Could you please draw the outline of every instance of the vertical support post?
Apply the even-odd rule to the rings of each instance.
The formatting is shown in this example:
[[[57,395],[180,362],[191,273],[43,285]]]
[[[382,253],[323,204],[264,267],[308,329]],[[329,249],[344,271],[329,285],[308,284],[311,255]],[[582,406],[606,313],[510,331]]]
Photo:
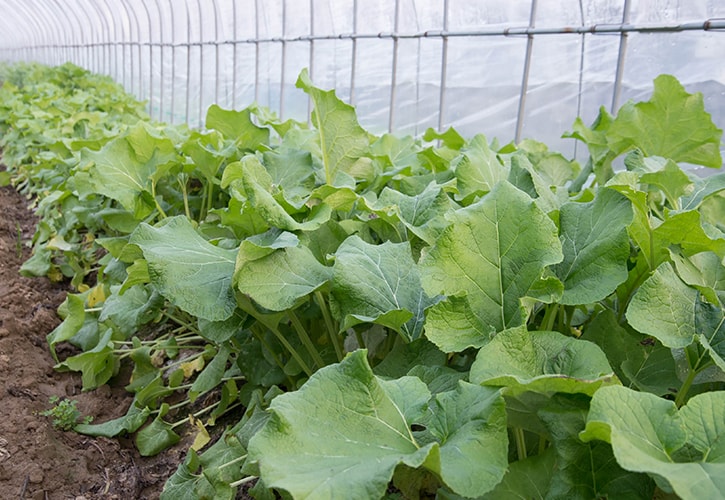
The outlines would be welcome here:
[[[116,16],[113,16],[113,12],[109,7],[107,0],[101,0],[102,7],[100,7],[102,14],[107,21],[109,17],[108,14],[111,13],[109,26],[113,26],[113,32],[109,36],[108,48],[109,50],[109,73],[115,81],[120,82],[118,63],[119,59],[118,55],[119,43],[119,31]],[[111,63],[111,59],[113,59],[113,63]]]
[[[142,56],[141,45],[140,23],[135,10],[128,0],[121,0],[122,3],[128,6],[127,12],[129,12],[135,23],[136,27],[136,39],[135,44],[137,49],[138,65],[138,82],[139,88],[137,96],[142,101],[144,97],[143,86]]]
[[[397,68],[398,64],[399,42],[398,33],[399,29],[400,7],[400,0],[395,0],[394,26],[393,43],[393,55],[391,73],[391,83],[389,109],[388,131],[392,133],[394,125],[395,109],[397,90]]]
[[[581,110],[583,94],[583,85],[584,71],[585,57],[586,33],[581,33],[581,46],[579,66],[577,102],[577,108],[576,115],[577,117],[581,116]],[[579,0],[580,18],[580,24],[584,27],[585,19],[583,5],[583,1]],[[574,141],[574,157],[576,158],[578,149],[579,141]]]
[[[287,11],[286,6],[287,2],[286,0],[282,0],[282,30],[281,53],[281,63],[280,84],[279,93],[280,91],[279,106],[279,116],[282,121],[284,119],[285,89],[286,63],[286,55],[287,47],[285,39],[286,35]]]
[[[255,102],[259,103],[259,93],[260,57],[260,45],[259,41],[260,35],[260,0],[255,0],[255,72]]]
[[[314,82],[314,40],[310,38],[309,53],[309,73],[310,77]],[[314,38],[315,32],[314,0],[309,0],[310,18],[310,36]],[[308,95],[308,125],[311,119],[312,105],[312,99]]]
[[[627,46],[628,36],[627,32],[623,31],[620,34],[620,41],[616,72],[610,112],[613,114],[618,110],[621,94],[621,90]],[[622,24],[628,24],[630,15],[630,0],[624,0]]]
[[[175,69],[176,59],[176,42],[175,38],[176,26],[174,12],[173,0],[168,0],[171,24],[171,52],[172,56],[171,65],[171,82],[170,113],[170,120],[173,124],[175,121],[175,91],[176,73]]]
[[[237,24],[238,26],[237,15],[237,10],[236,8],[237,2],[233,1],[232,3],[233,25],[233,48],[232,87],[232,108],[236,110],[237,90],[237,49],[239,40],[238,37]]]
[[[126,67],[130,68],[129,75],[129,83],[128,88],[131,93],[133,93],[135,65],[133,50],[131,43],[132,37],[131,15],[128,7],[125,1],[120,2],[123,7],[128,25],[128,33],[124,32],[124,63],[125,61],[125,47],[128,47],[129,59],[130,64]],[[124,67],[124,77],[126,72]]]
[[[149,61],[148,65],[149,77],[149,100],[148,104],[149,110],[149,114],[151,117],[154,104],[153,101],[153,84],[154,80],[153,73],[153,62],[152,25],[151,16],[146,1],[141,1],[146,17],[148,32],[148,49]],[[141,43],[140,38],[138,43]]]
[[[357,60],[357,38],[352,38],[352,53],[351,68],[350,91],[350,103],[354,105],[355,89],[355,84]],[[358,0],[353,0],[353,34],[357,34],[358,24]]]
[[[215,56],[215,97],[214,102],[219,105],[220,87],[220,66],[219,29],[219,25],[218,21],[219,11],[216,0],[211,0],[214,8],[214,24]]]
[[[515,139],[516,143],[520,142],[522,133],[525,111],[526,98],[527,94],[533,48],[534,34],[527,34],[527,43],[524,67],[523,71],[516,126]],[[535,21],[537,5],[537,0],[531,0],[531,8],[530,13],[529,28],[535,28]]]
[[[103,13],[100,6],[97,2],[91,2],[92,6],[104,27],[104,33],[100,40],[100,51],[103,56],[103,60],[101,66],[100,71],[106,74],[111,74],[111,63],[110,40],[110,26],[107,19]]]
[[[197,0],[197,7],[199,22],[200,47],[199,84],[199,112],[198,125],[200,128],[204,125],[203,114],[203,100],[204,94],[203,90],[204,86],[204,47],[203,24],[203,15],[202,11],[201,0]]]
[[[190,9],[188,4],[188,0],[184,0],[186,8],[187,34],[187,64],[186,87],[186,96],[185,119],[186,123],[190,124],[190,95],[191,61],[191,26]]]
[[[443,27],[442,47],[441,64],[441,74],[439,100],[439,109],[438,130],[442,132],[445,121],[446,89],[447,77],[448,43],[448,38],[445,34],[448,32],[449,16],[449,0],[444,0]]]
[[[160,122],[164,120],[164,90],[165,86],[164,57],[165,48],[164,25],[163,16],[159,0],[154,0],[156,7],[156,12],[158,16],[159,38],[159,69],[160,73],[159,84],[159,112],[158,114]]]

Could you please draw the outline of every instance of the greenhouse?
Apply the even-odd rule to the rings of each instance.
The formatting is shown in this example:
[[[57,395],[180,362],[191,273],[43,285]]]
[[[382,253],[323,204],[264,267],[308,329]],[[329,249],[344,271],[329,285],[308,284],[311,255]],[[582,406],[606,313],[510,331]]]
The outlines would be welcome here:
[[[12,498],[312,499],[725,498],[725,179],[722,134],[725,118],[725,2],[714,0],[0,0],[0,251],[0,406],[0,483]]]

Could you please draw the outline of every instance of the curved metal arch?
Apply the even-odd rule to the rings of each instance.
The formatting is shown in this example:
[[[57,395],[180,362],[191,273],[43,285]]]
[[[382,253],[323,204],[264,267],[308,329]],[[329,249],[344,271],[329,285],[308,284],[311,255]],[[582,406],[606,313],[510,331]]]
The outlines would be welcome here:
[[[66,61],[73,61],[74,48],[77,55],[77,50],[78,48],[73,45],[77,45],[76,38],[76,31],[72,29],[63,30],[63,35],[67,38],[61,42],[65,45],[66,57]],[[70,17],[65,9],[63,9],[58,0],[52,0],[46,5],[51,5],[55,7],[54,12],[58,13],[66,19],[68,27],[72,27],[72,22]]]
[[[119,77],[118,60],[119,62],[118,51],[120,46],[123,50],[123,46],[119,44],[119,39],[118,35],[120,31],[117,24],[117,16],[113,16],[113,12],[106,0],[101,0],[101,5],[103,9],[104,17],[108,18],[110,13],[111,23],[113,27],[112,40],[109,37],[109,55],[112,51],[113,66],[112,74],[113,80],[119,82]],[[110,58],[109,60],[109,66],[110,64]]]
[[[36,5],[29,6],[27,2],[23,3],[23,8],[27,8],[33,18],[33,20],[39,28],[41,35],[34,50],[39,54],[38,61],[48,65],[51,58],[46,56],[52,49],[50,48],[54,45],[52,35],[53,30],[53,23],[48,20],[43,9],[38,9]]]
[[[75,0],[80,4],[80,9],[85,17],[88,21],[88,25],[90,29],[90,43],[87,49],[89,51],[90,63],[90,67],[86,68],[98,73],[102,72],[100,68],[103,59],[99,56],[100,40],[100,31],[98,28],[96,20],[92,16],[90,12],[91,8],[87,5],[91,3],[87,0]]]
[[[151,16],[146,2],[145,0],[141,2],[146,15],[147,24],[148,28],[148,41],[149,63],[148,69],[149,71],[149,97],[148,101],[149,115],[151,115],[151,111],[153,107],[153,55],[152,37]],[[138,42],[141,42],[140,38]]]
[[[203,126],[203,105],[204,61],[204,48],[203,25],[203,11],[200,0],[196,0],[199,19],[200,64],[199,67],[199,127]]]
[[[237,2],[233,1],[232,3],[233,21],[233,38],[235,43],[233,45],[233,56],[232,79],[233,79],[232,86],[232,108],[236,110],[237,90],[237,60],[238,34],[237,25],[238,27],[237,16],[237,10],[236,8]]]
[[[184,0],[186,10],[187,32],[187,66],[186,89],[186,99],[185,120],[187,124],[189,124],[190,116],[190,87],[191,65],[191,18],[190,9],[188,4],[188,0]]]
[[[29,31],[32,37],[32,44],[25,46],[27,55],[26,59],[32,60],[35,56],[35,52],[40,45],[42,45],[42,28],[37,22],[34,16],[28,14],[26,7],[28,6],[19,1],[16,5],[15,0],[10,0],[14,3],[13,9],[16,11],[22,11],[27,22],[28,21],[27,25],[32,25]]]
[[[160,42],[159,49],[159,68],[160,72],[159,93],[159,111],[158,116],[160,121],[163,121],[164,101],[164,89],[165,85],[164,76],[164,54],[165,50],[164,27],[163,16],[159,0],[153,0],[156,7],[157,16],[159,31],[159,38]]]
[[[175,36],[176,28],[173,4],[173,0],[168,0],[171,24],[172,27],[171,32],[171,86],[170,120],[173,124],[175,113],[175,83],[176,71],[175,73],[176,65],[176,45]]]
[[[105,28],[104,36],[102,37],[101,54],[105,53],[102,72],[106,74],[110,75],[111,71],[111,62],[110,39],[110,26],[97,1],[90,2]]]
[[[212,4],[214,9],[214,37],[216,42],[215,47],[215,97],[214,101],[217,105],[219,102],[220,80],[220,59],[219,36],[219,25],[218,21],[219,11],[217,0],[212,0]]]
[[[127,12],[130,11],[129,15],[133,17],[133,18],[136,23],[136,42],[135,42],[137,49],[139,72],[139,90],[137,96],[139,99],[143,100],[143,83],[142,79],[143,75],[141,68],[142,61],[141,56],[141,46],[140,23],[136,11],[130,3],[129,0],[119,0],[128,8]]]
[[[281,120],[284,120],[285,94],[285,88],[287,49],[287,45],[285,41],[287,26],[287,0],[282,0],[282,31],[280,77],[279,102],[279,115]]]
[[[42,8],[40,9],[31,0],[32,6],[25,5],[35,14],[35,20],[40,27],[42,34],[42,40],[37,49],[41,56],[39,61],[45,64],[52,64],[52,55],[53,47],[55,44],[53,33],[57,31],[53,23],[49,21],[46,15],[47,14]]]
[[[88,24],[89,29],[88,31],[89,35],[90,43],[86,43],[84,38],[83,44],[84,46],[84,51],[86,55],[86,61],[83,67],[87,69],[92,70],[93,62],[93,54],[91,51],[91,47],[90,45],[94,43],[94,32],[91,19],[87,12],[85,8],[79,8],[80,12],[82,12]],[[81,24],[81,34],[83,35],[85,32]]]
[[[125,1],[121,0],[121,4],[123,8],[124,14],[125,12],[128,29],[128,36],[126,36],[126,25],[122,23],[123,49],[123,57],[125,63],[125,58],[126,48],[128,48],[129,58],[130,64],[127,66],[130,68],[129,75],[129,84],[127,87],[129,92],[133,93],[134,71],[134,65],[133,48],[131,44],[132,38],[132,28],[131,15]],[[123,72],[124,78],[124,87],[126,87],[125,80],[126,73],[125,68]]]
[[[4,50],[8,51],[9,54],[13,54],[10,60],[16,61],[16,60],[20,59],[16,54],[23,51],[22,44],[23,46],[22,38],[16,36],[15,38],[11,40],[5,40],[6,44]],[[17,24],[14,25],[10,20],[3,17],[0,21],[6,28],[6,33],[11,33],[15,36],[18,32],[13,28],[17,28]]]

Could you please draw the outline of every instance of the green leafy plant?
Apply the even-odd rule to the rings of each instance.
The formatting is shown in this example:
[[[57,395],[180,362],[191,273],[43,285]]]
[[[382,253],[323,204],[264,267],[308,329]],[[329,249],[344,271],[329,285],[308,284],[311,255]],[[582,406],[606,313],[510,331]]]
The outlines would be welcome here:
[[[531,139],[504,146],[479,134],[467,140],[454,130],[428,131],[420,138],[370,134],[359,125],[354,110],[331,91],[317,89],[304,71],[296,84],[314,104],[310,122],[282,121],[258,105],[239,111],[210,107],[204,132],[148,122],[135,102],[107,81],[94,94],[87,85],[97,78],[73,67],[20,66],[10,71],[0,92],[1,144],[14,186],[32,196],[41,219],[24,273],[68,277],[75,288],[58,312],[64,320],[47,338],[58,369],[79,371],[86,391],[108,382],[128,362],[134,372],[126,388],[135,398],[126,415],[106,423],[74,425],[76,432],[110,437],[133,432],[141,454],[155,454],[179,441],[179,427],[191,426],[197,437],[185,460],[168,482],[163,498],[234,498],[237,487],[254,482],[254,497],[379,498],[392,488],[403,498],[648,498],[668,492],[690,499],[722,496],[725,488],[718,479],[718,404],[725,388],[725,202],[725,173],[696,177],[686,164],[720,168],[721,130],[714,125],[699,94],[689,94],[673,76],[658,76],[650,101],[625,104],[615,117],[603,109],[590,128],[578,118],[566,136],[584,142],[591,154],[583,166]],[[210,444],[208,428],[232,420],[218,441]],[[79,353],[61,360],[55,349],[68,341]],[[46,95],[69,105],[44,113]],[[642,453],[631,448],[639,441],[653,444]],[[58,130],[43,137],[33,131]]]
[[[65,398],[61,399],[57,396],[53,396],[49,397],[49,404],[55,405],[51,408],[38,413],[39,415],[52,418],[52,423],[55,428],[65,431],[73,430],[76,426],[81,424],[86,425],[90,424],[93,420],[93,416],[82,416],[81,412],[77,409],[77,401]]]

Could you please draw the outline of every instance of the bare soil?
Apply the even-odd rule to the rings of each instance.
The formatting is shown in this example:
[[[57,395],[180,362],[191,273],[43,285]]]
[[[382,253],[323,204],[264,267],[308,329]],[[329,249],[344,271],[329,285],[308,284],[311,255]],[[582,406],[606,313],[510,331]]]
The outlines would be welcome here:
[[[26,242],[32,237],[36,221],[27,209],[28,201],[10,187],[1,187],[0,192],[0,497],[43,500],[82,499],[157,499],[165,482],[183,459],[189,444],[189,436],[184,436],[180,444],[154,457],[140,457],[129,438],[116,440],[89,437],[55,429],[50,418],[38,415],[53,406],[48,401],[51,396],[71,398],[78,401],[78,408],[83,415],[90,415],[99,423],[125,414],[133,397],[123,389],[126,381],[116,380],[94,391],[82,393],[80,374],[57,372],[47,346],[46,336],[60,321],[55,311],[65,297],[68,288],[62,284],[55,284],[44,278],[26,278],[19,275],[18,268],[30,255]]]

